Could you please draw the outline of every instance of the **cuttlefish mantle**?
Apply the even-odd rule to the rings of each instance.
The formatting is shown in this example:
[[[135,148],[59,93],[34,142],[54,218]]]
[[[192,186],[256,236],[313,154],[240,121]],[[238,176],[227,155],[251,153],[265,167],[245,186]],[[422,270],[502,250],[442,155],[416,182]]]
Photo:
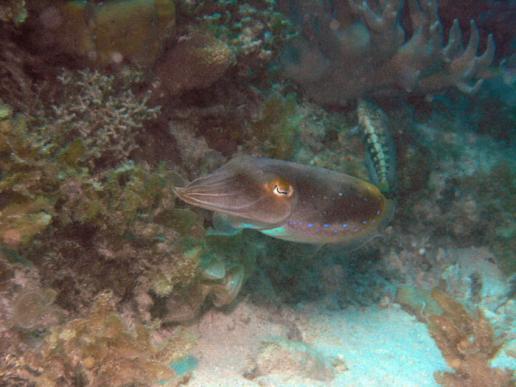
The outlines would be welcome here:
[[[313,167],[285,161],[247,156],[242,156],[233,159],[213,173],[195,180],[182,188],[176,188],[176,194],[185,202],[198,207],[213,211],[224,216],[237,228],[252,228],[272,237],[290,241],[315,244],[348,243],[365,240],[373,236],[390,220],[393,210],[393,203],[383,195],[376,186],[366,181],[344,174],[321,168]]]

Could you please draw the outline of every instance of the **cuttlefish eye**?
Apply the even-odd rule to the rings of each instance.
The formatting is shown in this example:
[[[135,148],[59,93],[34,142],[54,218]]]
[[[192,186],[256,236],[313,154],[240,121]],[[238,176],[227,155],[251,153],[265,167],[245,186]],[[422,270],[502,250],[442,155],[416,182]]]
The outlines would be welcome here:
[[[288,198],[292,196],[294,192],[292,185],[291,185],[285,181],[280,179],[276,179],[269,184],[272,189],[273,194],[277,196],[282,197]]]

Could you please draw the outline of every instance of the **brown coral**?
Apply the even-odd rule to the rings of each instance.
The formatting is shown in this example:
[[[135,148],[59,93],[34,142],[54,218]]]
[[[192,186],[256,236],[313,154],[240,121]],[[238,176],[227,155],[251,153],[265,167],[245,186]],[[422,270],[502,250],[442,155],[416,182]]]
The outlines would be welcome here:
[[[235,61],[234,55],[228,45],[208,32],[198,31],[193,31],[186,36],[181,38],[173,48],[168,51],[165,57],[157,66],[157,74],[164,88],[172,95],[176,95],[189,90],[200,89],[208,87],[218,80]]]

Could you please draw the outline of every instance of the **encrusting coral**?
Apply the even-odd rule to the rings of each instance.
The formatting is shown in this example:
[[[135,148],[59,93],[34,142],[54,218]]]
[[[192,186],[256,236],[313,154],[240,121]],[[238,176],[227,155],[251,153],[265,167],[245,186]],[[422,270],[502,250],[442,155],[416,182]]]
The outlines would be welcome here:
[[[443,26],[439,20],[437,0],[409,0],[409,12],[412,34],[408,36],[402,24],[403,9],[399,0],[372,2],[351,0],[333,3],[333,9],[326,9],[321,5],[301,0],[295,2],[299,9],[297,17],[305,33],[287,49],[283,58],[285,76],[301,84],[306,92],[318,102],[332,104],[345,104],[348,100],[367,95],[377,95],[411,93],[430,93],[453,85],[465,93],[473,93],[480,87],[494,56],[495,47],[493,37],[489,35],[484,53],[478,56],[479,32],[475,23],[471,20],[469,41],[464,49],[462,33],[458,21],[454,21],[449,33],[447,44],[443,47]]]

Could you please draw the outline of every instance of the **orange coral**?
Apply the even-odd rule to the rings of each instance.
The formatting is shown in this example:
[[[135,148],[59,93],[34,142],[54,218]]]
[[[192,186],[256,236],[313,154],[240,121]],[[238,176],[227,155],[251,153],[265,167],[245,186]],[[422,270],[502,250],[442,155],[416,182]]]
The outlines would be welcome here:
[[[469,314],[461,304],[454,300],[442,290],[437,288],[432,291],[432,296],[442,309],[443,313],[439,315],[429,315],[428,320],[429,330],[448,363],[455,371],[455,373],[439,373],[435,376],[437,381],[447,386],[458,387],[507,386],[511,385],[511,372],[507,370],[491,368],[489,363],[501,346],[496,341],[492,327],[479,309],[474,317]]]

